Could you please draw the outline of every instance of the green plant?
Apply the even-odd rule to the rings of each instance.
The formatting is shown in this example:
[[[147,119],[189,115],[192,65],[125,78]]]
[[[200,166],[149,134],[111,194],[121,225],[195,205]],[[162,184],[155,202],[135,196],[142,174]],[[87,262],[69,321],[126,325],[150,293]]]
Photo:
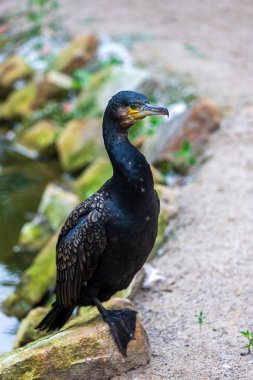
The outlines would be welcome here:
[[[187,140],[185,140],[182,145],[181,149],[176,153],[175,152],[175,157],[181,160],[188,166],[190,166],[196,164],[197,160],[197,159],[192,150],[191,143]]]
[[[86,86],[88,82],[89,82],[91,78],[91,74],[88,70],[84,69],[78,69],[73,73],[73,77],[72,88],[76,90],[79,90]]]
[[[147,126],[145,130],[145,134],[148,136],[152,136],[155,132],[156,128],[162,124],[164,122],[163,119],[155,117],[156,116],[151,116],[148,120]]]
[[[241,331],[241,334],[248,340],[248,344],[247,344],[243,347],[247,348],[248,352],[249,355],[251,352],[251,347],[253,347],[253,333],[252,333],[248,330],[245,331]]]
[[[200,311],[197,315],[196,313],[197,321],[198,325],[199,323],[200,331],[201,329],[203,324],[205,319],[206,319],[206,317],[203,312],[204,311]]]
[[[48,20],[48,15],[49,15],[55,10],[59,8],[59,1],[57,0],[28,0],[27,3],[28,7],[28,11],[27,16],[28,19],[35,28],[35,25],[38,29],[40,34],[42,29],[44,22]],[[47,22],[47,24],[50,28],[54,30],[56,27],[56,23],[52,22]]]
[[[120,65],[123,63],[121,59],[119,57],[115,56],[111,55],[113,56],[111,56],[104,60],[100,61],[100,64],[103,66]]]
[[[168,174],[168,172],[177,173],[181,175],[186,175],[188,174],[191,167],[197,163],[197,158],[192,149],[190,142],[187,140],[185,140],[182,145],[180,149],[176,152],[171,154],[171,155],[168,159],[162,160],[159,164],[159,168],[164,174]]]

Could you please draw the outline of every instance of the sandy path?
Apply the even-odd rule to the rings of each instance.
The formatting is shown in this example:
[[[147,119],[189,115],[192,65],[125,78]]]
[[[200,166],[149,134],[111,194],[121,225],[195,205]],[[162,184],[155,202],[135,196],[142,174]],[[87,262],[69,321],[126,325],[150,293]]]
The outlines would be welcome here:
[[[217,2],[195,0],[183,1],[124,1],[112,2],[101,0],[91,2],[86,0],[62,1],[62,15],[67,28],[74,34],[90,31],[121,37],[126,34],[148,33],[148,40],[136,42],[133,46],[133,54],[140,61],[162,67],[169,67],[193,80],[200,93],[216,100],[226,111],[221,131],[212,136],[208,149],[212,157],[200,170],[193,184],[179,190],[178,199],[180,209],[175,240],[168,244],[169,253],[154,263],[167,279],[154,289],[139,293],[135,302],[149,334],[153,355],[149,365],[121,376],[116,379],[156,380],[161,379],[186,380],[222,379],[241,380],[253,380],[253,356],[241,356],[244,341],[240,334],[241,329],[253,329],[252,273],[253,237],[253,92],[253,46],[252,42],[253,22],[253,1],[222,0]],[[202,310],[207,318],[200,333],[195,314]]]

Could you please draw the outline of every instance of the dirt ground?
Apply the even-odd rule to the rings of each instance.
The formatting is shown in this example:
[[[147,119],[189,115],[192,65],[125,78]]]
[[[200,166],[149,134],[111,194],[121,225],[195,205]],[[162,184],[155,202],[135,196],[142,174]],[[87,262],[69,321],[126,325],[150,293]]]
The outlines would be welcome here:
[[[133,46],[133,55],[141,62],[163,68],[169,68],[193,81],[202,95],[217,101],[223,110],[224,117],[220,131],[212,136],[207,149],[212,158],[201,167],[194,182],[178,190],[178,200],[180,208],[175,239],[166,246],[168,253],[154,263],[166,279],[150,291],[141,291],[136,298],[135,302],[147,330],[152,348],[152,359],[150,364],[121,376],[116,380],[155,380],[162,379],[185,380],[223,379],[238,380],[253,380],[253,354],[243,356],[245,340],[241,337],[240,330],[253,329],[253,302],[252,298],[253,276],[253,92],[253,46],[252,42],[253,28],[253,2],[244,0],[201,1],[197,0],[181,1],[124,1],[112,2],[101,0],[91,2],[86,0],[62,0],[61,12],[65,25],[73,35],[91,30],[104,35],[120,36],[140,34]],[[206,318],[200,331],[195,314],[204,311]]]

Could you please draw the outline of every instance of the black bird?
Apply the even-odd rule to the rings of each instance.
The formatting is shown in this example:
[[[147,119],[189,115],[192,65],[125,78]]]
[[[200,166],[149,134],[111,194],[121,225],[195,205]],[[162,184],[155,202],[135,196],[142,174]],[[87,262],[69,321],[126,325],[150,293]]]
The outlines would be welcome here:
[[[144,95],[130,91],[120,91],[110,100],[104,114],[103,123],[103,136],[106,149],[113,167],[113,175],[97,192],[74,209],[63,226],[59,235],[56,250],[57,279],[56,284],[56,302],[52,305],[52,309],[40,323],[37,329],[50,331],[61,328],[69,318],[76,306],[96,305],[104,321],[109,325],[115,341],[121,353],[125,356],[129,340],[134,339],[136,319],[136,312],[130,309],[116,310],[106,310],[101,303],[110,299],[117,291],[127,288],[134,276],[144,264],[154,245],[157,234],[159,207],[159,199],[154,189],[153,179],[150,167],[145,158],[128,140],[128,129],[134,125],[136,121],[150,115],[169,115],[168,110],[162,107],[151,106],[148,100]]]

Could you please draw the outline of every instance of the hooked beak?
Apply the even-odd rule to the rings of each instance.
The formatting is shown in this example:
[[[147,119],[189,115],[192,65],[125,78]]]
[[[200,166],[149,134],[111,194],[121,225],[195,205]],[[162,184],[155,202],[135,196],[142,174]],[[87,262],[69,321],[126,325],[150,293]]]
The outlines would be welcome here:
[[[158,115],[167,115],[169,118],[169,112],[167,108],[158,106],[153,106],[149,104],[145,104],[140,108],[139,109],[134,111],[135,112],[131,112],[131,117],[135,120],[141,119],[147,117],[145,116]]]

